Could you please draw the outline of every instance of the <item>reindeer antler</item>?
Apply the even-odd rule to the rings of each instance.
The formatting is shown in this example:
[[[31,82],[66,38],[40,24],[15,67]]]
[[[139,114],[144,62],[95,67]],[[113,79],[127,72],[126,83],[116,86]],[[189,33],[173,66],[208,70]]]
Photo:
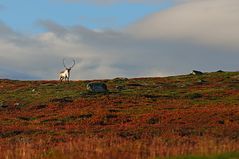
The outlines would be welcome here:
[[[66,69],[67,68],[65,64],[65,57],[63,60],[63,65]]]
[[[69,68],[72,69],[75,65],[75,60],[73,58],[73,65],[70,67]],[[66,69],[67,68],[69,67],[66,67],[65,61],[65,57],[63,60],[63,65]]]
[[[75,64],[75,60],[73,58],[73,65],[69,68],[73,68]]]

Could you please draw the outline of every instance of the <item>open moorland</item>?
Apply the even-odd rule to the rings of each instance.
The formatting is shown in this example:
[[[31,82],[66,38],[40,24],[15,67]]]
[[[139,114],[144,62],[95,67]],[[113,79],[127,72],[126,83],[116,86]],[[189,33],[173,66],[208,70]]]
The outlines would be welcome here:
[[[159,78],[144,78],[130,79],[118,78],[111,80],[99,80],[106,84],[109,91],[105,93],[93,93],[86,90],[86,86],[90,81],[76,81],[61,83],[57,81],[24,81],[0,80],[0,159],[7,159],[23,158],[50,159],[118,159],[158,159],[165,158],[185,159],[189,158],[202,159],[239,159],[239,72],[216,72],[199,75],[187,75]]]

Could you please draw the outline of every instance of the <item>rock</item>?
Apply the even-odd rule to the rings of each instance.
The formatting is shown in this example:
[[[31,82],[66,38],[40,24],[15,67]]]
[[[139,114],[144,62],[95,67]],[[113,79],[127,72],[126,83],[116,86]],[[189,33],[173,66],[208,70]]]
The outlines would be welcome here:
[[[14,107],[15,105],[16,107],[20,105],[20,103],[14,103]]]
[[[1,108],[4,104],[4,102],[2,101],[0,101],[0,106]]]
[[[198,79],[196,83],[198,84],[202,84],[206,83],[206,81],[202,79],[199,79],[199,81]]]
[[[114,80],[128,80],[128,78],[122,77],[118,77],[116,78],[112,79]]]
[[[97,82],[91,82],[93,83],[88,83],[87,86],[87,90],[88,90],[95,93],[101,93],[108,92],[107,85],[105,83]]]
[[[128,81],[130,79],[122,77],[116,77],[118,78],[114,78],[113,81],[115,82],[124,81]]]
[[[178,87],[183,88],[187,87],[187,84],[182,84],[178,85]]]
[[[0,101],[0,109],[3,108],[7,108],[8,106],[2,101]]]
[[[202,75],[203,73],[203,72],[195,70],[193,70],[191,74],[196,75]]]
[[[223,73],[225,71],[220,70],[216,71],[219,73]]]

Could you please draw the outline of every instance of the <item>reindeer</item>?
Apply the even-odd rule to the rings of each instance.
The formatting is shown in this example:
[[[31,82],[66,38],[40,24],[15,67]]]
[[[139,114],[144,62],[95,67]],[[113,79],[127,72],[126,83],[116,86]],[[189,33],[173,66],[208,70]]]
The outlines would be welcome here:
[[[69,67],[66,67],[65,63],[65,59],[63,59],[63,65],[65,68],[65,70],[60,72],[59,75],[60,79],[58,79],[62,82],[64,80],[69,82],[70,74],[71,69],[73,68],[75,64],[75,60],[73,58],[73,65],[72,66],[68,68]]]

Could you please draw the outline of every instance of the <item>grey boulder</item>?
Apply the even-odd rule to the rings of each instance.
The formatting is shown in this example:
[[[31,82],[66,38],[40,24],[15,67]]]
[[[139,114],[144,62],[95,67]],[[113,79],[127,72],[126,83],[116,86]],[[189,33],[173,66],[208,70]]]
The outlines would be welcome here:
[[[87,86],[87,90],[95,93],[101,93],[108,92],[107,85],[105,83],[97,82],[91,82],[93,83],[88,83]]]
[[[196,75],[202,75],[203,73],[203,72],[195,70],[193,70],[191,74]]]

